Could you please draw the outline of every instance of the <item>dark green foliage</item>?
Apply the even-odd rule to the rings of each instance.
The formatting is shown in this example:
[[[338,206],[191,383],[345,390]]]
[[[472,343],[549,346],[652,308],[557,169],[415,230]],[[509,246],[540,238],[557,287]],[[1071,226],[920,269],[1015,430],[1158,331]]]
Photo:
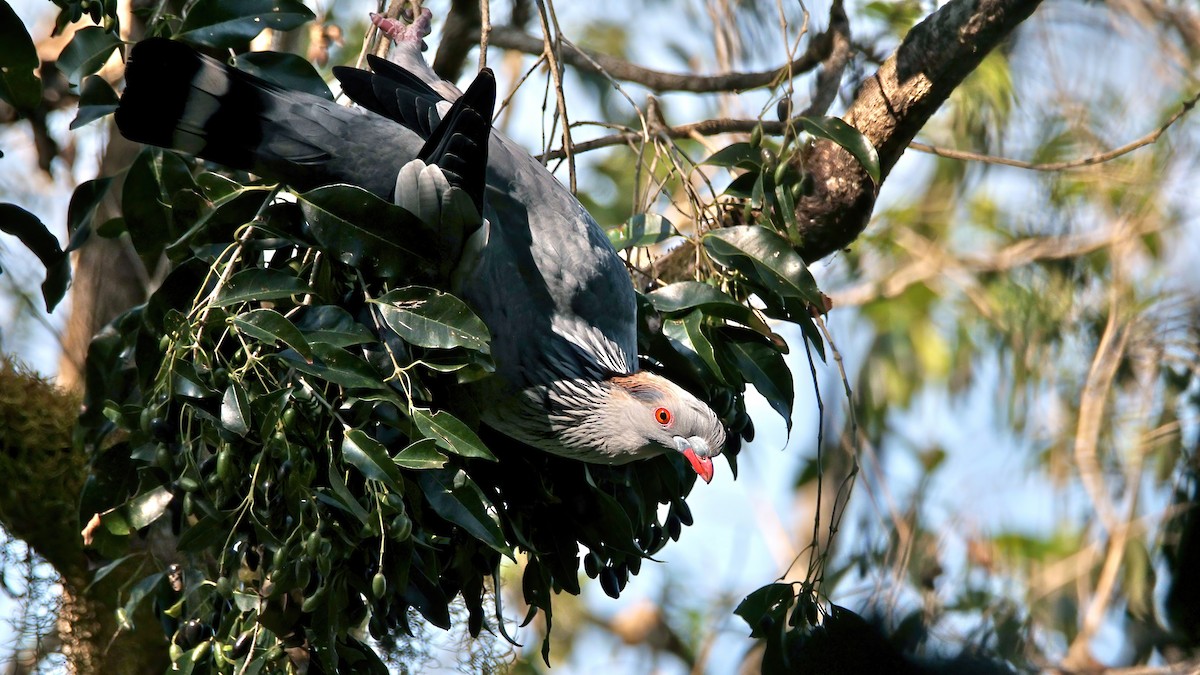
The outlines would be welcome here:
[[[94,551],[113,560],[96,577],[141,560],[147,574],[125,592],[122,621],[150,602],[171,639],[171,657],[180,672],[265,672],[285,668],[289,649],[305,645],[314,667],[329,672],[387,672],[368,637],[393,645],[396,632],[411,632],[414,612],[430,625],[448,628],[460,602],[472,636],[495,623],[491,599],[502,559],[524,554],[523,597],[550,625],[552,593],[580,593],[580,546],[587,548],[582,570],[616,598],[642,564],[694,522],[684,499],[697,478],[679,457],[665,456],[621,467],[589,465],[546,455],[483,428],[461,387],[492,372],[488,330],[467,305],[447,291],[459,251],[430,224],[355,187],[334,184],[281,200],[279,188],[247,182],[245,175],[212,173],[172,152],[146,148],[129,168],[122,187],[123,217],[95,225],[91,216],[110,187],[108,178],[81,184],[70,204],[71,251],[94,230],[104,236],[127,234],[149,270],[166,256],[173,269],[146,303],[116,319],[90,348],[87,376],[88,393],[76,438],[93,460],[80,505]],[[760,142],[734,145],[709,160],[746,171],[728,192],[745,197],[746,225],[713,231],[703,239],[705,253],[723,269],[711,284],[685,281],[640,296],[639,346],[653,367],[710,401],[732,431],[725,453],[734,472],[740,440],[754,437],[742,396],[751,383],[790,424],[793,382],[781,356],[788,348],[761,315],[798,322],[823,356],[823,345],[811,317],[825,302],[796,253],[793,195],[802,183],[799,170]],[[313,15],[291,1],[200,0],[182,18],[164,14],[149,30],[210,48],[241,50],[263,28],[294,29]],[[83,82],[78,126],[105,116],[115,104],[113,91],[93,74],[118,46],[112,2],[61,3],[60,27],[87,12],[106,26],[78,31],[59,62],[74,83]],[[6,221],[54,272],[45,296],[52,307],[66,287],[66,257],[37,218],[15,210]],[[237,65],[282,85],[329,95],[310,67],[293,55],[263,53],[235,56]],[[662,216],[643,213],[612,233],[618,250],[657,243],[678,233]],[[807,120],[805,129],[845,144],[872,166],[861,139],[830,120]],[[131,538],[163,539],[175,546],[166,568],[128,553]],[[771,616],[791,602],[790,586],[749,598],[738,613]],[[10,74],[4,96],[24,101],[33,89]],[[453,212],[478,217],[460,194]],[[764,302],[764,313],[749,308],[751,294]],[[5,61],[25,67],[16,50]]]

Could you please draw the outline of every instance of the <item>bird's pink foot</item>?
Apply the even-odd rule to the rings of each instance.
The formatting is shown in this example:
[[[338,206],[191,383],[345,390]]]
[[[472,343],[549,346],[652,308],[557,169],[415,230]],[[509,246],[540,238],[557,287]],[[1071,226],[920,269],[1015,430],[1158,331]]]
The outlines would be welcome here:
[[[431,26],[432,12],[427,8],[422,8],[419,16],[410,23],[406,23],[385,17],[376,13],[370,13],[371,22],[385,35],[395,43],[408,42],[420,43],[424,51],[423,39],[431,33]]]

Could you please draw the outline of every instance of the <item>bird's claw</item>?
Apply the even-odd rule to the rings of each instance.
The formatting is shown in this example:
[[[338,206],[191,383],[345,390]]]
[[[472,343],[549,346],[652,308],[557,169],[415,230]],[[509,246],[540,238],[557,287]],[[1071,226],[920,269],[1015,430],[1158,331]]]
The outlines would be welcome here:
[[[409,24],[372,12],[370,18],[373,25],[394,42],[398,43],[405,42],[420,42],[424,50],[423,39],[431,33],[431,26],[432,12],[427,8],[422,8],[419,16]]]

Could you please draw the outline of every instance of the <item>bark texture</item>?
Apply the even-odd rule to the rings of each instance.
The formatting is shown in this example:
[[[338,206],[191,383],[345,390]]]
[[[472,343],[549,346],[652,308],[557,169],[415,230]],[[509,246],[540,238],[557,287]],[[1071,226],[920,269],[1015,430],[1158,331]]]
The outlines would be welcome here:
[[[868,137],[880,155],[881,177],[885,178],[916,134],[967,75],[1021,23],[1030,16],[1042,0],[952,0],[912,29],[900,46],[862,86],[843,119]],[[804,158],[804,165],[813,180],[813,192],[797,202],[796,212],[804,242],[797,250],[806,261],[815,261],[848,246],[865,230],[879,190],[851,154],[830,141],[815,142]]]

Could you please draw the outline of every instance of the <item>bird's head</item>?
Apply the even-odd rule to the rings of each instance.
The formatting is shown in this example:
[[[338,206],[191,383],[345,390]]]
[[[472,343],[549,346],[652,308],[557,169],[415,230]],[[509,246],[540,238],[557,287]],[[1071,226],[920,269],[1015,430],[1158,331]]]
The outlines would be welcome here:
[[[627,445],[631,454],[668,451],[681,453],[700,477],[709,483],[713,476],[713,458],[722,452],[725,441],[725,431],[720,421],[711,408],[691,394],[669,380],[649,372],[642,371],[635,374],[609,378],[610,389],[608,417],[624,425],[622,432],[612,441]]]

